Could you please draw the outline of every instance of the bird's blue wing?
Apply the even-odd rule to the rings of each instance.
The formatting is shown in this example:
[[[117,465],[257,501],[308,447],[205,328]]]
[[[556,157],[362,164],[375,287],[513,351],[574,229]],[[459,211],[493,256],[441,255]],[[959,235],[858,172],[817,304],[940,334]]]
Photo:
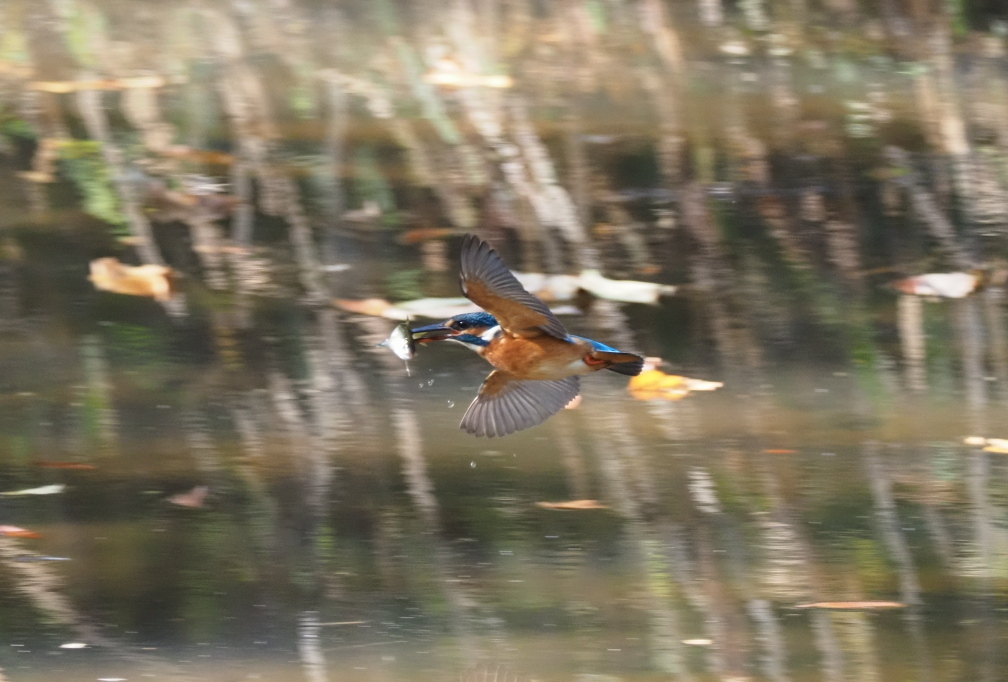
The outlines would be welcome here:
[[[494,249],[474,235],[465,235],[462,245],[460,282],[463,294],[472,301],[494,316],[504,330],[518,336],[529,338],[546,334],[566,340],[569,334],[562,324],[542,301],[524,289],[502,261]]]
[[[579,394],[579,381],[577,375],[559,380],[519,380],[507,373],[495,369],[486,379],[478,395],[470,405],[462,419],[460,428],[476,436],[504,436],[540,424],[571,402]]]
[[[570,335],[570,338],[574,340],[586,341],[594,351],[615,352],[620,352],[619,350],[608,346],[600,342],[587,338],[574,335]]]

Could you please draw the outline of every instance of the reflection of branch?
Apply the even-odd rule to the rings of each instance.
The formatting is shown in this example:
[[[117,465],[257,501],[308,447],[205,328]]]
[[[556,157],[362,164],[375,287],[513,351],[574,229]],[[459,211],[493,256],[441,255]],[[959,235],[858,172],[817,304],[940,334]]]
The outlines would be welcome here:
[[[948,254],[954,267],[964,271],[972,269],[975,265],[974,260],[959,243],[959,239],[950,221],[938,207],[931,193],[922,186],[916,172],[913,170],[909,155],[902,149],[891,146],[885,151],[890,163],[903,173],[893,181],[901,185],[907,194],[912,209],[931,234]]]
[[[111,175],[111,179],[116,191],[132,235],[137,241],[137,249],[144,263],[153,264],[165,264],[155,244],[150,223],[141,209],[140,202],[133,184],[128,180],[126,167],[122,152],[112,141],[105,112],[102,107],[100,90],[79,90],[76,95],[78,107],[90,137],[100,143],[102,155]]]
[[[903,353],[903,357],[907,388],[913,393],[923,393],[927,387],[925,356],[925,338],[923,324],[923,305],[921,296],[903,294],[898,297],[897,314],[898,330]]]
[[[298,630],[298,648],[306,679],[310,682],[327,682],[328,678],[326,674],[326,661],[319,642],[320,628],[317,611],[305,611],[300,614]]]
[[[876,517],[880,526],[884,541],[896,565],[899,578],[901,600],[910,607],[906,612],[906,623],[914,649],[915,659],[925,678],[930,676],[931,663],[926,649],[919,610],[921,603],[920,588],[909,547],[900,530],[900,524],[892,494],[890,477],[886,465],[880,461],[879,443],[869,440],[862,445],[862,453],[872,494]]]
[[[60,578],[38,559],[38,554],[22,549],[14,539],[0,537],[0,562],[13,577],[15,588],[31,600],[32,604],[54,622],[71,630],[76,638],[89,645],[104,648],[120,658],[140,665],[160,677],[183,679],[182,675],[170,665],[155,658],[132,651],[123,645],[104,636],[96,626],[81,614],[61,592],[63,588]],[[4,680],[0,671],[0,682]]]

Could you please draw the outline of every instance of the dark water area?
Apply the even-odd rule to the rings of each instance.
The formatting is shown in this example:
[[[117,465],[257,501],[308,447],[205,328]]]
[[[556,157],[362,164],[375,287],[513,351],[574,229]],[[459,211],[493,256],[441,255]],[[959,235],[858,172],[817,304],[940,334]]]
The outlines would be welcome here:
[[[528,0],[159,3],[58,0],[0,5],[0,681],[141,680],[759,681],[1008,680],[1008,343],[1004,297],[1008,219],[1008,15],[998,2],[903,2]],[[423,344],[408,365],[377,344],[405,317],[428,324],[458,309],[461,235],[481,235],[572,332],[649,358],[640,379],[603,371],[583,378],[580,403],[527,430],[494,440],[467,435],[458,423],[491,368],[468,349],[446,343]]]

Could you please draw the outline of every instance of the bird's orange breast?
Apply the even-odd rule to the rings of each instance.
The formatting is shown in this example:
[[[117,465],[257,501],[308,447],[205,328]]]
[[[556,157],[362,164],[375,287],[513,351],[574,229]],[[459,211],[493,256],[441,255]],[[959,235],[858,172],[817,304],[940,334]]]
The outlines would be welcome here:
[[[505,333],[493,340],[483,353],[483,357],[496,368],[508,372],[520,379],[558,379],[578,373],[570,369],[572,364],[584,357],[588,349],[580,343],[563,341],[551,336],[543,336],[530,339],[512,336]]]

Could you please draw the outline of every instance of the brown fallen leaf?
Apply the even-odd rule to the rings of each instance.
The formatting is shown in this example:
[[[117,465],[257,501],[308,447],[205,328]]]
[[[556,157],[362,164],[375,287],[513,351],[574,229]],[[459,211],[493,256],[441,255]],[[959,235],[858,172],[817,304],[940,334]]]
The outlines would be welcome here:
[[[193,161],[197,163],[212,165],[229,165],[233,163],[234,159],[233,155],[224,152],[213,150],[204,150],[190,147],[183,145],[171,145],[160,152],[165,156]]]
[[[96,466],[90,464],[74,462],[39,461],[38,461],[32,463],[33,466],[52,469],[79,470],[97,470]]]
[[[779,455],[796,454],[798,451],[791,449],[765,449],[762,451],[766,454],[781,454]]]
[[[414,245],[424,241],[443,238],[455,234],[455,230],[447,228],[416,228],[405,231],[396,238],[396,242],[402,245]]]
[[[606,505],[602,504],[596,500],[588,499],[554,502],[541,501],[535,503],[537,507],[553,510],[580,510],[609,509]]]
[[[89,279],[97,289],[128,295],[151,297],[160,302],[170,301],[172,294],[172,282],[174,278],[174,271],[168,266],[150,264],[138,266],[125,265],[112,256],[91,261]]]
[[[792,608],[801,609],[811,609],[809,608],[832,610],[877,610],[905,608],[905,604],[899,602],[887,601],[842,601],[840,602],[819,602],[796,605]]]
[[[0,535],[10,537],[37,539],[43,536],[33,531],[10,525],[0,525]]]
[[[168,502],[175,505],[190,508],[198,508],[202,507],[209,492],[208,486],[197,486],[188,492],[175,494],[166,499]]]

